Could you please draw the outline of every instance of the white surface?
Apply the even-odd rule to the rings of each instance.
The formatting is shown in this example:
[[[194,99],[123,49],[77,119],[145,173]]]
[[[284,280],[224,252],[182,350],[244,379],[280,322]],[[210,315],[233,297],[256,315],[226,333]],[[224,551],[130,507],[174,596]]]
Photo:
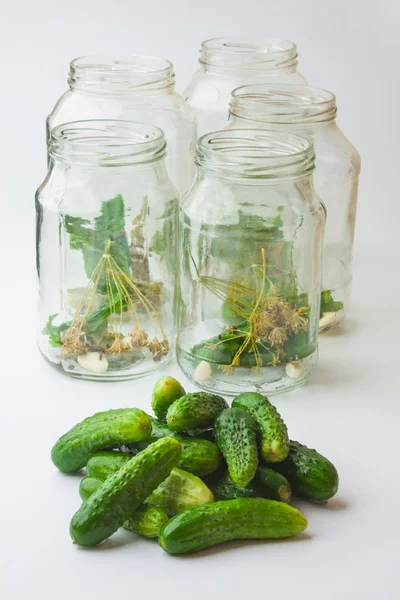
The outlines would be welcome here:
[[[16,2],[4,6],[0,34],[3,45],[1,72],[2,150],[0,265],[2,295],[0,299],[2,387],[1,400],[0,599],[97,600],[116,598],[184,599],[268,597],[276,599],[365,599],[393,600],[400,597],[397,573],[400,547],[399,503],[399,341],[400,331],[399,254],[398,115],[399,5],[397,0],[374,3],[360,0],[246,1],[222,0],[151,2],[88,0]],[[93,551],[73,547],[68,536],[69,519],[79,504],[77,476],[61,476],[50,463],[49,450],[58,436],[83,417],[98,410],[124,406],[147,407],[156,376],[134,383],[98,384],[74,381],[59,374],[44,363],[35,349],[34,191],[45,174],[44,118],[64,89],[69,58],[88,52],[139,52],[165,55],[174,61],[181,90],[195,67],[199,43],[203,38],[234,33],[277,36],[296,40],[300,54],[300,68],[311,82],[338,93],[339,124],[360,152],[363,159],[356,247],[353,316],[343,333],[321,340],[320,363],[312,385],[275,401],[289,425],[291,436],[319,449],[336,463],[342,480],[338,496],[324,507],[300,503],[310,522],[307,534],[294,541],[232,544],[185,558],[169,557],[154,543],[123,533]],[[168,372],[179,373],[175,365]]]

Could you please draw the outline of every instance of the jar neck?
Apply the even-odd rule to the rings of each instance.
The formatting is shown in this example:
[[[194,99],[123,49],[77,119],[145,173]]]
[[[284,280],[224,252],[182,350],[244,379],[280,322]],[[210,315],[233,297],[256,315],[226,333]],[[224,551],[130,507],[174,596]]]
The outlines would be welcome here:
[[[245,38],[228,37],[206,40],[201,46],[199,61],[207,71],[223,73],[239,72],[244,75],[263,76],[294,73],[297,69],[297,49],[295,44],[289,41],[266,38],[247,39]]]
[[[98,95],[157,96],[173,93],[175,84],[175,78],[173,66],[169,61],[161,58],[137,55],[131,57],[119,58],[95,56],[80,57],[71,61],[68,82],[71,90]]]
[[[260,185],[264,183],[276,183],[292,179],[309,178],[315,167],[315,156],[312,142],[305,138],[281,132],[271,132],[254,129],[238,129],[213,132],[200,138],[197,144],[195,159],[200,174],[210,174],[216,177]]]
[[[138,166],[142,168],[162,162],[166,153],[166,144],[163,132],[157,127],[127,121],[107,120],[88,120],[68,123],[57,126],[52,130],[48,145],[48,151],[50,159],[53,165],[61,164],[89,168],[107,167],[120,168]]]
[[[267,83],[239,87],[232,92],[229,119],[242,127],[255,127],[259,124],[266,125],[290,125],[303,127],[308,126],[320,126],[335,121],[337,111],[335,95],[330,92],[313,87],[289,84],[275,84]]]

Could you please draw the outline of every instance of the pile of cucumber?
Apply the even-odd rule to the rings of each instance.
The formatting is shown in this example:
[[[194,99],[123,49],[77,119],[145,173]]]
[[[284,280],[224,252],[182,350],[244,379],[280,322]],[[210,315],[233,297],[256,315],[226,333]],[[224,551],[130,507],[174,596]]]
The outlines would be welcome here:
[[[242,393],[234,399],[230,408],[222,397],[204,392],[186,393],[180,383],[170,376],[158,380],[153,391],[152,406],[156,419],[137,408],[120,409],[97,413],[78,424],[58,440],[52,450],[52,462],[64,473],[77,472],[86,467],[86,475],[80,482],[80,495],[83,502],[71,520],[70,531],[73,542],[85,546],[98,545],[122,527],[147,538],[158,538],[161,548],[172,554],[196,551],[229,540],[251,538],[261,539],[290,537],[304,531],[308,522],[302,513],[289,504],[292,492],[315,501],[326,501],[338,491],[338,474],[333,464],[316,451],[289,439],[286,425],[276,409],[267,398],[257,393]]]

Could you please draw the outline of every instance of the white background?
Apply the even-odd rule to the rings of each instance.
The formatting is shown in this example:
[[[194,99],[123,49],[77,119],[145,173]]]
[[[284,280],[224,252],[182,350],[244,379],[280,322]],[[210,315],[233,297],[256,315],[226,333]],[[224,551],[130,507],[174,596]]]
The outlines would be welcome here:
[[[0,599],[100,600],[112,597],[145,598],[267,597],[329,600],[334,598],[394,600],[400,597],[397,579],[400,546],[399,501],[399,455],[400,285],[399,108],[400,10],[398,1],[342,0],[204,0],[198,3],[188,0],[68,0],[2,1],[0,32],[1,129],[0,298],[1,329],[0,492]],[[232,544],[185,558],[169,557],[154,543],[123,533],[96,549],[84,550],[71,546],[68,534],[69,518],[79,505],[77,476],[61,476],[50,463],[49,450],[57,437],[82,418],[98,410],[126,406],[147,407],[156,376],[139,382],[104,385],[69,380],[48,367],[35,349],[34,192],[45,175],[45,117],[65,89],[69,59],[92,52],[141,53],[165,56],[175,63],[178,89],[182,91],[195,67],[201,40],[231,34],[263,35],[291,39],[299,45],[300,69],[311,83],[337,93],[340,126],[362,155],[362,166],[356,241],[353,315],[342,332],[321,340],[320,364],[311,386],[275,400],[290,428],[291,436],[319,449],[336,463],[342,479],[339,495],[325,506],[300,504],[310,521],[307,533],[294,541]],[[169,372],[179,374],[176,365]]]

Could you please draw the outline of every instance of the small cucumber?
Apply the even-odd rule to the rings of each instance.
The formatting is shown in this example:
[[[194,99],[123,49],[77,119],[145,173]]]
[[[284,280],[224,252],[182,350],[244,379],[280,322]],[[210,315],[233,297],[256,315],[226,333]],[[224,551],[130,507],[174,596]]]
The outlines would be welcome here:
[[[139,535],[149,538],[154,538],[158,537],[163,526],[168,522],[169,518],[167,514],[161,509],[157,507],[146,505],[142,505],[124,523],[123,527]]]
[[[172,518],[163,528],[160,533],[159,542],[162,548],[169,553],[176,554],[197,551],[227,541],[237,539],[256,539],[283,538],[295,535],[305,530],[307,525],[307,520],[297,509],[287,504],[261,498],[243,498],[233,500],[216,502],[212,504],[192,508]]]
[[[193,430],[206,428],[212,426],[217,416],[228,407],[227,403],[222,397],[212,394],[204,392],[197,392],[193,393],[189,393],[177,400],[169,407],[167,415],[167,422],[169,427],[176,432],[183,432]]]
[[[168,520],[168,515],[162,509],[148,505],[141,505],[123,524],[124,528],[140,535],[151,538],[158,537],[160,531],[163,526]],[[103,485],[103,480],[87,476],[82,479],[80,484],[79,491],[82,500],[87,500],[97,489]]]
[[[221,461],[220,453],[215,443],[207,440],[183,434],[179,434],[172,431],[168,426],[161,423],[155,419],[151,418],[152,426],[152,433],[149,439],[145,442],[130,445],[127,449],[132,452],[142,450],[157,439],[164,437],[172,437],[178,440],[181,444],[182,448],[181,457],[177,466],[184,470],[199,476],[207,475],[216,471],[220,467]]]
[[[339,481],[338,473],[335,467],[330,461],[315,450],[310,448],[295,441],[290,441],[290,451],[288,457],[284,462],[274,465],[274,469],[276,469],[287,478],[292,488],[293,492],[307,497],[316,501],[326,501],[335,495],[338,491]]]
[[[80,482],[79,489],[79,495],[83,501],[87,500],[104,482],[105,478],[101,479],[89,476],[85,476]]]
[[[212,491],[207,486],[200,478],[190,473],[188,473],[178,468],[174,468],[168,478],[160,484],[146,500],[146,504],[157,506],[162,509],[170,516],[175,515],[191,507],[213,502],[214,498]]]
[[[135,408],[118,409],[97,413],[78,424],[59,439],[53,447],[51,453],[52,461],[59,470],[66,473],[77,472],[85,466],[92,452],[106,448],[119,446],[126,443],[137,442],[147,439],[151,432],[151,424],[149,416],[142,410]]]
[[[116,451],[102,451],[93,454],[89,459],[86,466],[87,475],[90,477],[97,478],[104,481],[109,475],[116,472],[128,461],[132,458],[132,454]]]
[[[289,450],[289,439],[286,425],[275,407],[270,403],[268,399],[260,394],[253,392],[245,392],[238,395],[232,402],[232,407],[240,408],[250,413],[259,426],[261,434],[261,455],[264,460],[271,463],[283,461],[287,457]]]
[[[214,499],[212,492],[202,480],[198,477],[181,469],[174,468],[169,475],[154,491],[146,500],[146,504],[157,506],[162,509],[169,515],[174,515],[193,506],[213,501]],[[80,494],[83,500],[87,499],[103,482],[108,477],[112,475],[121,468],[121,461],[116,452],[109,452],[105,462],[97,472],[102,476],[97,478],[90,476],[83,478],[80,485]]]
[[[270,468],[263,466],[259,466],[257,474],[257,477],[262,486],[267,492],[262,496],[279,501],[282,501],[287,503],[290,502],[291,496],[291,488],[289,483],[284,476]],[[268,496],[265,494],[268,493]]]
[[[274,470],[263,467],[259,467],[255,477],[246,487],[238,487],[232,480],[227,471],[220,471],[206,478],[206,482],[214,494],[215,500],[226,500],[250,497],[258,497],[267,498],[288,503],[290,501],[291,493],[289,484],[285,478]]]
[[[240,487],[246,487],[251,481],[256,473],[258,464],[257,425],[253,418],[245,411],[238,408],[230,408],[223,411],[216,419],[214,429],[214,433],[217,445],[221,451],[227,463],[230,476],[234,483]]]
[[[70,534],[74,542],[84,546],[99,544],[113,534],[123,524],[151,493],[170,473],[172,469],[179,459],[181,447],[177,440],[169,438],[159,440],[131,459],[117,472],[110,476],[97,491],[84,502],[72,518],[70,526]]]
[[[152,396],[152,408],[157,418],[161,420],[165,420],[168,409],[174,401],[185,395],[185,391],[181,384],[177,380],[170,376],[163,376],[156,381]]]

